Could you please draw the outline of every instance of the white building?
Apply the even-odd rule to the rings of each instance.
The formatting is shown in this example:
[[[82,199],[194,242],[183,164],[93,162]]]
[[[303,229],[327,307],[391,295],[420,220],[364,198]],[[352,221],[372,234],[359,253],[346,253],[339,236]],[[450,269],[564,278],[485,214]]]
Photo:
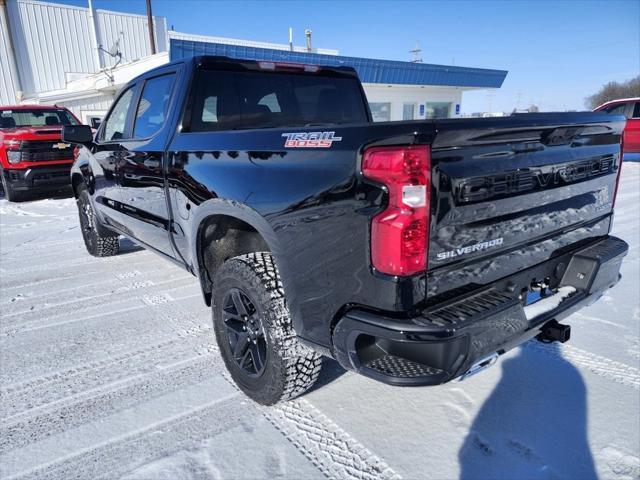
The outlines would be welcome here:
[[[113,99],[116,91],[138,74],[173,60],[193,55],[209,54],[254,60],[266,60],[354,67],[358,72],[376,121],[449,117],[459,117],[463,92],[475,89],[493,89],[501,87],[506,71],[340,56],[338,51],[267,43],[180,33],[167,30],[167,18],[154,16],[153,31],[157,54],[151,54],[147,20],[146,16],[30,0],[0,0],[0,106],[21,103],[54,104],[67,106],[84,122],[89,123],[103,116]]]

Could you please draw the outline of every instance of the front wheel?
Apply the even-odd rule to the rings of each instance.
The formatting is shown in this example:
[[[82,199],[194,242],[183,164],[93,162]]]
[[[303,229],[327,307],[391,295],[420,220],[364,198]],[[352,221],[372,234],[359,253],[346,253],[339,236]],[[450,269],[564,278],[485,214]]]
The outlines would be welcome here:
[[[112,232],[105,231],[104,227],[101,227],[93,209],[87,189],[81,186],[79,193],[77,202],[80,224],[85,245],[89,254],[98,257],[103,257],[115,255],[119,252],[119,236]]]
[[[26,192],[20,191],[15,190],[11,184],[7,181],[5,177],[4,172],[0,172],[1,178],[2,187],[4,191],[5,198],[11,202],[19,202],[24,201],[27,197]]]
[[[275,263],[270,253],[258,252],[232,258],[226,261],[216,273],[212,295],[212,311],[215,334],[224,362],[234,381],[244,393],[258,403],[268,405],[297,397],[313,385],[319,374],[322,360],[320,355],[304,345],[299,341],[293,328],[282,285]]]

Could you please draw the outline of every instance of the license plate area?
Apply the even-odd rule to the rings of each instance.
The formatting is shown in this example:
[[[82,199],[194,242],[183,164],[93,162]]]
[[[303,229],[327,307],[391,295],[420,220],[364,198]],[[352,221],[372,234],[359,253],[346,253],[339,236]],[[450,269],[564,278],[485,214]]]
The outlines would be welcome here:
[[[550,287],[548,283],[548,279],[541,281],[532,281],[527,290],[526,288],[522,293],[523,306],[528,306],[536,303],[543,299],[551,296],[555,293]]]

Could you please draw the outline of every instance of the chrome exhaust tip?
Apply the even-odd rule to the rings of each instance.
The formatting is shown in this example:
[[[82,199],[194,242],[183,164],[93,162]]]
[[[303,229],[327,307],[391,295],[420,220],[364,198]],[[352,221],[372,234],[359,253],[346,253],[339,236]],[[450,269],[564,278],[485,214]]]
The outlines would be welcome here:
[[[492,366],[498,361],[499,355],[496,351],[490,355],[480,360],[475,363],[464,373],[458,377],[458,381],[462,381],[470,377],[479,373]]]

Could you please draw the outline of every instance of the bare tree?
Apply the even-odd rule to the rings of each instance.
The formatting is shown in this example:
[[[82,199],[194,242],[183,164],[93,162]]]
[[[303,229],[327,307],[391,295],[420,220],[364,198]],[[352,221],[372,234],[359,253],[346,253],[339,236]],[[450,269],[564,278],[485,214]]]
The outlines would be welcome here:
[[[610,82],[602,86],[599,91],[585,99],[585,103],[587,107],[592,109],[608,101],[623,98],[629,98],[640,97],[640,75],[623,83],[614,82]]]

